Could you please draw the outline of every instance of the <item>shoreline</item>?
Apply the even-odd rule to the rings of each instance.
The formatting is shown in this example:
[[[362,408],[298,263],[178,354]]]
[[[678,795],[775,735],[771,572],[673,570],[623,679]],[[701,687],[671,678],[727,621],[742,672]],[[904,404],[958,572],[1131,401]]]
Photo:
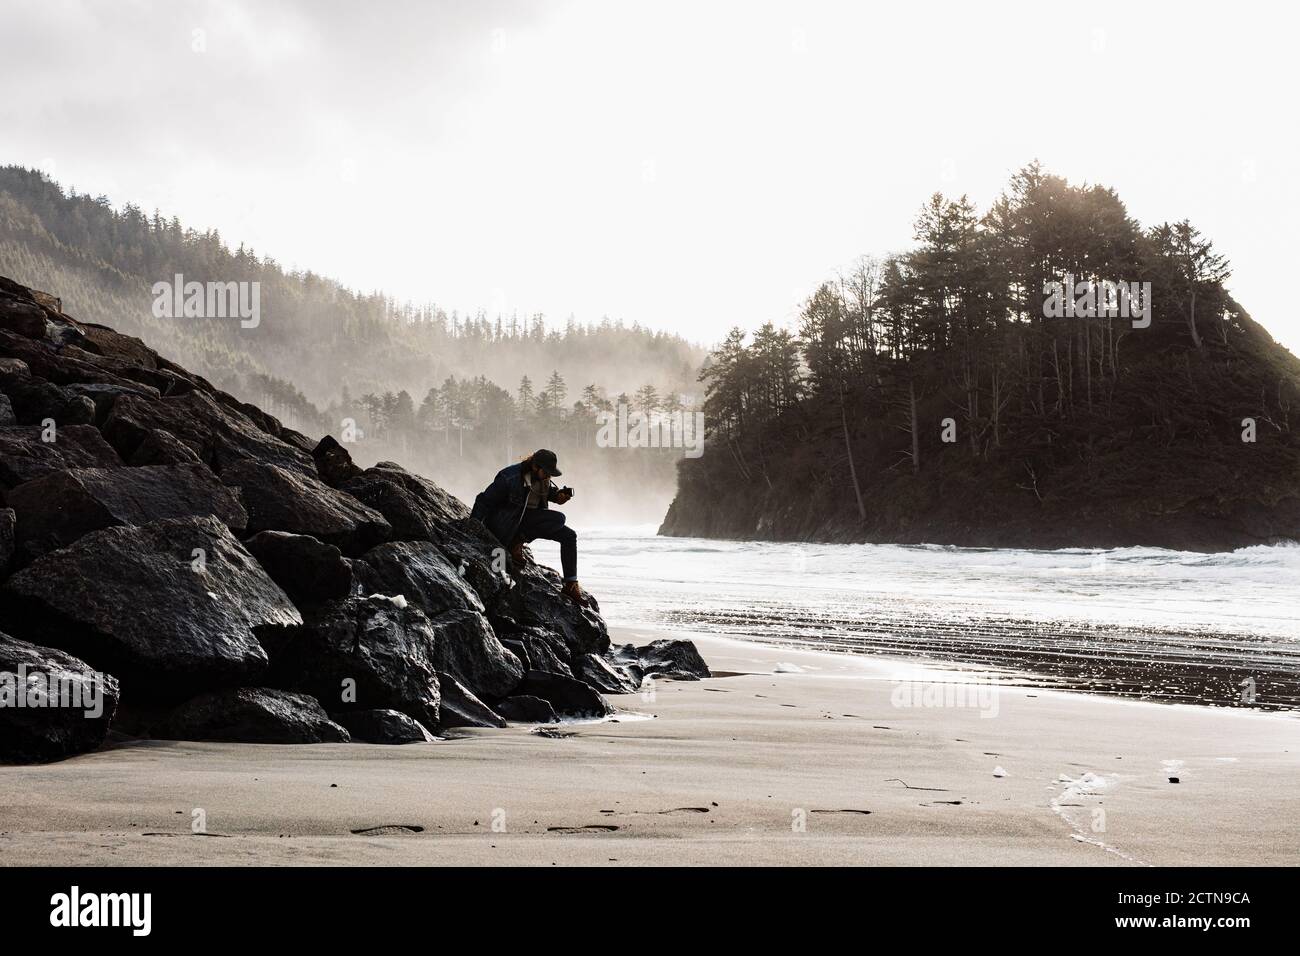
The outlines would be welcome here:
[[[541,736],[527,726],[467,731],[429,745],[326,744],[299,746],[132,741],[56,764],[0,768],[0,862],[11,865],[551,864],[1253,865],[1297,862],[1287,822],[1300,767],[1300,729],[1287,714],[1140,701],[1044,688],[998,687],[996,715],[976,706],[894,706],[899,665],[912,668],[922,684],[944,674],[934,665],[745,643],[735,639],[676,633],[695,641],[717,677],[699,682],[658,681],[652,695],[610,696],[620,719],[558,724],[558,736]],[[639,643],[671,633],[615,627],[613,641]],[[196,809],[206,818],[206,835],[191,833]]]

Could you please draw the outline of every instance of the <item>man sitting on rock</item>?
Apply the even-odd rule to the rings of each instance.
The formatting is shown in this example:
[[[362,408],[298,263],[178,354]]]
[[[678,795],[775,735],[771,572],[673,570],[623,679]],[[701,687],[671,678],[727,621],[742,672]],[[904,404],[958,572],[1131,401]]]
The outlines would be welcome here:
[[[517,568],[525,562],[524,544],[537,539],[553,540],[560,544],[564,594],[576,603],[586,606],[587,598],[577,580],[577,535],[566,523],[564,514],[548,509],[551,502],[562,506],[573,496],[572,488],[556,488],[551,479],[561,476],[555,451],[540,449],[518,463],[502,469],[487,488],[476,497],[471,516],[483,522],[500,542],[508,548]]]

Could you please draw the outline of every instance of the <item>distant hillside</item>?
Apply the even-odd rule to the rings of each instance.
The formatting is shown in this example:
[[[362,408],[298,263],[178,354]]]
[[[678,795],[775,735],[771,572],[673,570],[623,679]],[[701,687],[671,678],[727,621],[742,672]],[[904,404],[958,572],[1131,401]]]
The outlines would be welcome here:
[[[561,325],[541,316],[451,315],[434,304],[399,304],[379,293],[359,294],[312,272],[286,272],[273,260],[227,244],[216,231],[201,232],[130,205],[115,210],[105,198],[71,194],[35,170],[0,166],[0,272],[35,288],[60,290],[65,311],[140,338],[243,400],[258,404],[298,430],[339,435],[346,419],[357,423],[360,438],[351,451],[365,463],[400,456],[463,495],[511,458],[544,444],[614,470],[657,494],[657,520],[672,489],[674,452],[596,456],[592,408],[638,393],[666,397],[692,393],[704,350],[674,336],[606,319],[595,325]],[[155,318],[151,286],[181,273],[188,282],[259,282],[261,321],[254,329],[233,319]]]
[[[797,333],[764,325],[751,340],[736,328],[706,366],[708,439],[704,457],[680,463],[678,493],[660,530],[663,534],[786,540],[833,540],[1044,548],[1146,545],[1195,550],[1219,550],[1300,537],[1300,426],[1300,362],[1250,317],[1226,290],[1229,264],[1189,222],[1140,228],[1111,189],[1072,186],[1034,164],[1021,171],[990,211],[980,217],[966,198],[932,197],[916,220],[913,251],[880,260],[868,258],[808,299]],[[1054,314],[1044,284],[1072,281],[1149,283],[1149,315]]]

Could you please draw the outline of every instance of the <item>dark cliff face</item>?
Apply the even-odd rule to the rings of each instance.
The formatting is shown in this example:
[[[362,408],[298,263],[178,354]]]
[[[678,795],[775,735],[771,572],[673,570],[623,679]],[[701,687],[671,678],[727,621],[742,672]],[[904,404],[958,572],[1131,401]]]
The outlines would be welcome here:
[[[607,713],[598,691],[613,673],[634,690],[643,675],[657,673],[653,660],[609,659],[609,636],[596,606],[582,607],[562,596],[558,574],[536,566],[503,568],[500,546],[459,501],[430,481],[388,461],[362,471],[334,439],[314,441],[156,354],[141,341],[64,315],[59,299],[0,277],[0,762],[61,759],[100,746],[109,731],[166,738],[293,743],[348,741],[400,743],[428,740],[431,732],[458,726],[500,726],[520,695],[545,699],[552,715]],[[75,697],[76,706],[46,704],[52,689]],[[36,696],[22,704],[34,674],[42,682]],[[574,675],[600,674],[596,687]]]
[[[1196,349],[1172,322],[1128,335],[1120,348],[1117,374],[1095,395],[1093,408],[1047,419],[1003,417],[999,439],[973,456],[953,394],[920,378],[917,420],[919,467],[912,471],[906,392],[884,375],[884,388],[852,382],[843,401],[865,518],[857,509],[839,399],[810,399],[744,436],[710,435],[703,458],[680,464],[678,492],[659,531],[663,535],[772,540],[809,540],[1049,549],[1145,546],[1197,551],[1221,551],[1300,538],[1300,362],[1241,311],[1228,335],[1211,337]],[[957,442],[943,442],[943,418],[957,420]],[[900,399],[878,399],[892,385]]]

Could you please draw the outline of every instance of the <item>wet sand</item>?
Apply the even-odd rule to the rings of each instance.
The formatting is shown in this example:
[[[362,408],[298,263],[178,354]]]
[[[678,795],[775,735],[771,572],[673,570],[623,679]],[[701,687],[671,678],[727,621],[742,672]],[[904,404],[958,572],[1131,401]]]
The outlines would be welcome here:
[[[527,727],[478,731],[430,744],[387,747],[356,744],[300,746],[133,742],[47,767],[0,767],[0,864],[169,864],[528,864],[827,864],[984,865],[1296,864],[1300,809],[1300,720],[1292,716],[1149,703],[1023,688],[954,696],[967,706],[923,706],[944,698],[942,674],[926,674],[901,692],[895,679],[908,664],[694,637],[717,677],[703,682],[658,682],[652,694],[610,698],[621,712],[616,721],[570,723],[546,737]],[[660,636],[624,630],[614,640],[642,642]],[[191,833],[196,808],[206,818],[206,834]]]

